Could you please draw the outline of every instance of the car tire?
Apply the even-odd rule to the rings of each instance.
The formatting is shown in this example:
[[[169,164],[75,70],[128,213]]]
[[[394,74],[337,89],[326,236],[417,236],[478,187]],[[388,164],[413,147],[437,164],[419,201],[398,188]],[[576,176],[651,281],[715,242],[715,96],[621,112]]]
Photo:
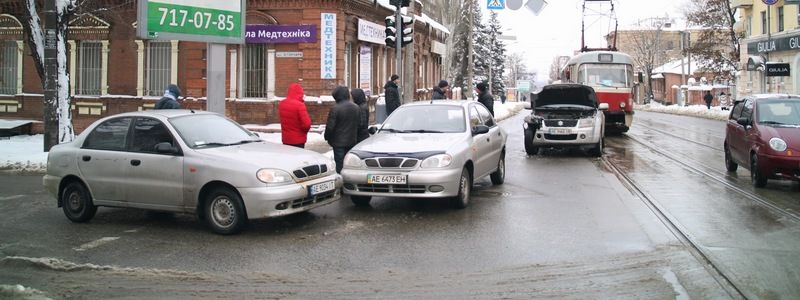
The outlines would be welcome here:
[[[751,155],[751,181],[754,187],[758,188],[762,188],[766,186],[767,182],[767,178],[759,171],[758,158],[756,154]]]
[[[455,197],[451,198],[451,202],[454,208],[461,209],[466,208],[469,204],[472,186],[472,180],[471,175],[468,169],[464,167],[460,176],[459,181],[458,193]]]
[[[490,174],[490,178],[493,185],[501,185],[504,183],[505,171],[505,153],[501,153],[501,155],[498,162],[497,169],[496,171]]]
[[[602,157],[603,153],[604,145],[604,138],[601,138],[596,145],[595,143],[594,147],[590,150],[590,155],[594,156],[595,157]]]
[[[533,143],[534,136],[534,132],[530,130],[525,130],[524,138],[524,142],[525,150],[528,155],[537,155],[539,151],[539,148],[534,146]]]
[[[87,188],[82,183],[74,181],[66,185],[62,193],[62,208],[66,217],[73,222],[80,223],[88,221],[93,218],[96,213],[97,207],[93,203],[91,195]]]
[[[247,218],[241,198],[237,193],[228,188],[216,188],[207,194],[205,205],[205,214],[207,223],[215,233],[226,235],[235,234],[242,230],[247,223]]]
[[[361,196],[351,195],[350,198],[354,205],[357,206],[362,207],[370,206],[371,196]]]
[[[734,162],[730,153],[730,150],[727,144],[724,147],[725,158],[725,162],[726,168],[728,172],[736,172],[738,168],[738,163]]]

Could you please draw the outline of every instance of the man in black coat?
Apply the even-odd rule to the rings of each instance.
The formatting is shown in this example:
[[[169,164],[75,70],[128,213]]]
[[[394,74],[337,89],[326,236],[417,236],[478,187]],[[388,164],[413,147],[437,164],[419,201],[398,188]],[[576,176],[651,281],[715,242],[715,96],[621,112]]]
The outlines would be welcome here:
[[[346,154],[351,148],[357,144],[357,132],[360,120],[360,111],[358,106],[350,101],[350,94],[347,87],[340,86],[333,90],[332,95],[337,103],[334,106],[329,112],[326,127],[324,134],[324,138],[333,149],[337,173],[340,173],[343,167],[343,159]]]
[[[181,91],[176,84],[170,84],[167,88],[164,95],[156,104],[154,109],[182,109],[181,105],[177,101],[178,97],[181,95]]]
[[[713,96],[710,91],[706,91],[704,96],[703,98],[706,104],[708,109],[710,109],[712,101],[713,101]]]
[[[399,79],[398,75],[395,74],[391,76],[390,81],[387,82],[384,87],[385,91],[386,111],[386,115],[389,116],[395,109],[401,105],[399,92],[397,82]]]
[[[478,101],[486,107],[494,117],[493,104],[494,106],[494,99],[492,94],[488,90],[488,84],[482,82],[477,84],[477,88],[479,92],[478,97]]]
[[[441,80],[437,86],[433,88],[433,92],[432,97],[433,100],[443,100],[448,98],[447,93],[449,89],[449,83],[445,80]]]
[[[359,124],[357,132],[357,142],[361,142],[370,136],[368,129],[369,123],[369,109],[365,93],[360,89],[352,89],[351,94],[353,101],[359,107],[360,113]]]

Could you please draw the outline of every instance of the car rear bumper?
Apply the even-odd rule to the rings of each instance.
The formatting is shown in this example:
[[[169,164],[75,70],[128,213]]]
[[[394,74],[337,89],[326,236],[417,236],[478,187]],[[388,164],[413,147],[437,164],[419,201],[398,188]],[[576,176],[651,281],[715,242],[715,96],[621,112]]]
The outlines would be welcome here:
[[[800,181],[800,156],[784,156],[764,155],[760,155],[758,161],[760,172],[770,178],[786,179]]]
[[[281,186],[272,187],[240,188],[238,190],[242,197],[249,219],[260,219],[286,215],[301,212],[332,203],[341,198],[342,177],[336,173],[328,176],[305,182]],[[323,183],[330,181],[334,181],[336,189],[313,196],[309,195],[309,187],[315,184]]]
[[[344,181],[344,193],[349,195],[370,196],[402,197],[417,198],[436,198],[456,196],[458,193],[459,181],[461,174],[461,168],[457,169],[446,169],[426,171],[413,170],[415,171],[360,169],[343,169],[342,174]],[[407,184],[402,185],[390,184],[368,184],[367,179],[368,175],[383,175],[407,175]]]

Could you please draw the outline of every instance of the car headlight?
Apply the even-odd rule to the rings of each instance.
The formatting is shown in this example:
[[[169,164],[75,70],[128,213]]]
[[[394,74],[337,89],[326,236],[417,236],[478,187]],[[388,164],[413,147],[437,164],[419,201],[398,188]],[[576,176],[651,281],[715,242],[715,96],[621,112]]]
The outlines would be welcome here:
[[[257,178],[261,181],[265,183],[272,184],[276,184],[289,183],[294,181],[290,174],[284,171],[275,169],[260,169],[257,173]]]
[[[364,162],[357,155],[350,153],[349,153],[343,158],[344,167],[351,168],[363,168],[364,166]]]
[[[441,168],[446,167],[450,165],[452,161],[452,156],[447,154],[441,154],[437,155],[434,155],[423,160],[422,165],[421,163],[421,168]]]
[[[588,118],[583,118],[585,119],[580,119],[578,123],[578,127],[582,128],[593,127],[594,121],[594,119]]]
[[[772,149],[776,151],[781,152],[785,151],[787,149],[787,145],[785,141],[779,138],[774,138],[770,139],[769,144]]]

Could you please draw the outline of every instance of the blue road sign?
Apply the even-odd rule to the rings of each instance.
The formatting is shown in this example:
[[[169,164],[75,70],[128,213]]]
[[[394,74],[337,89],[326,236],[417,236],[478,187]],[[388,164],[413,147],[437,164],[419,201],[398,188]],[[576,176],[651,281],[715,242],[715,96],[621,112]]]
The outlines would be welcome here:
[[[505,0],[487,0],[487,9],[492,10],[503,10],[505,7]]]
[[[773,5],[777,3],[779,1],[777,0],[762,0],[762,2],[768,5]]]

